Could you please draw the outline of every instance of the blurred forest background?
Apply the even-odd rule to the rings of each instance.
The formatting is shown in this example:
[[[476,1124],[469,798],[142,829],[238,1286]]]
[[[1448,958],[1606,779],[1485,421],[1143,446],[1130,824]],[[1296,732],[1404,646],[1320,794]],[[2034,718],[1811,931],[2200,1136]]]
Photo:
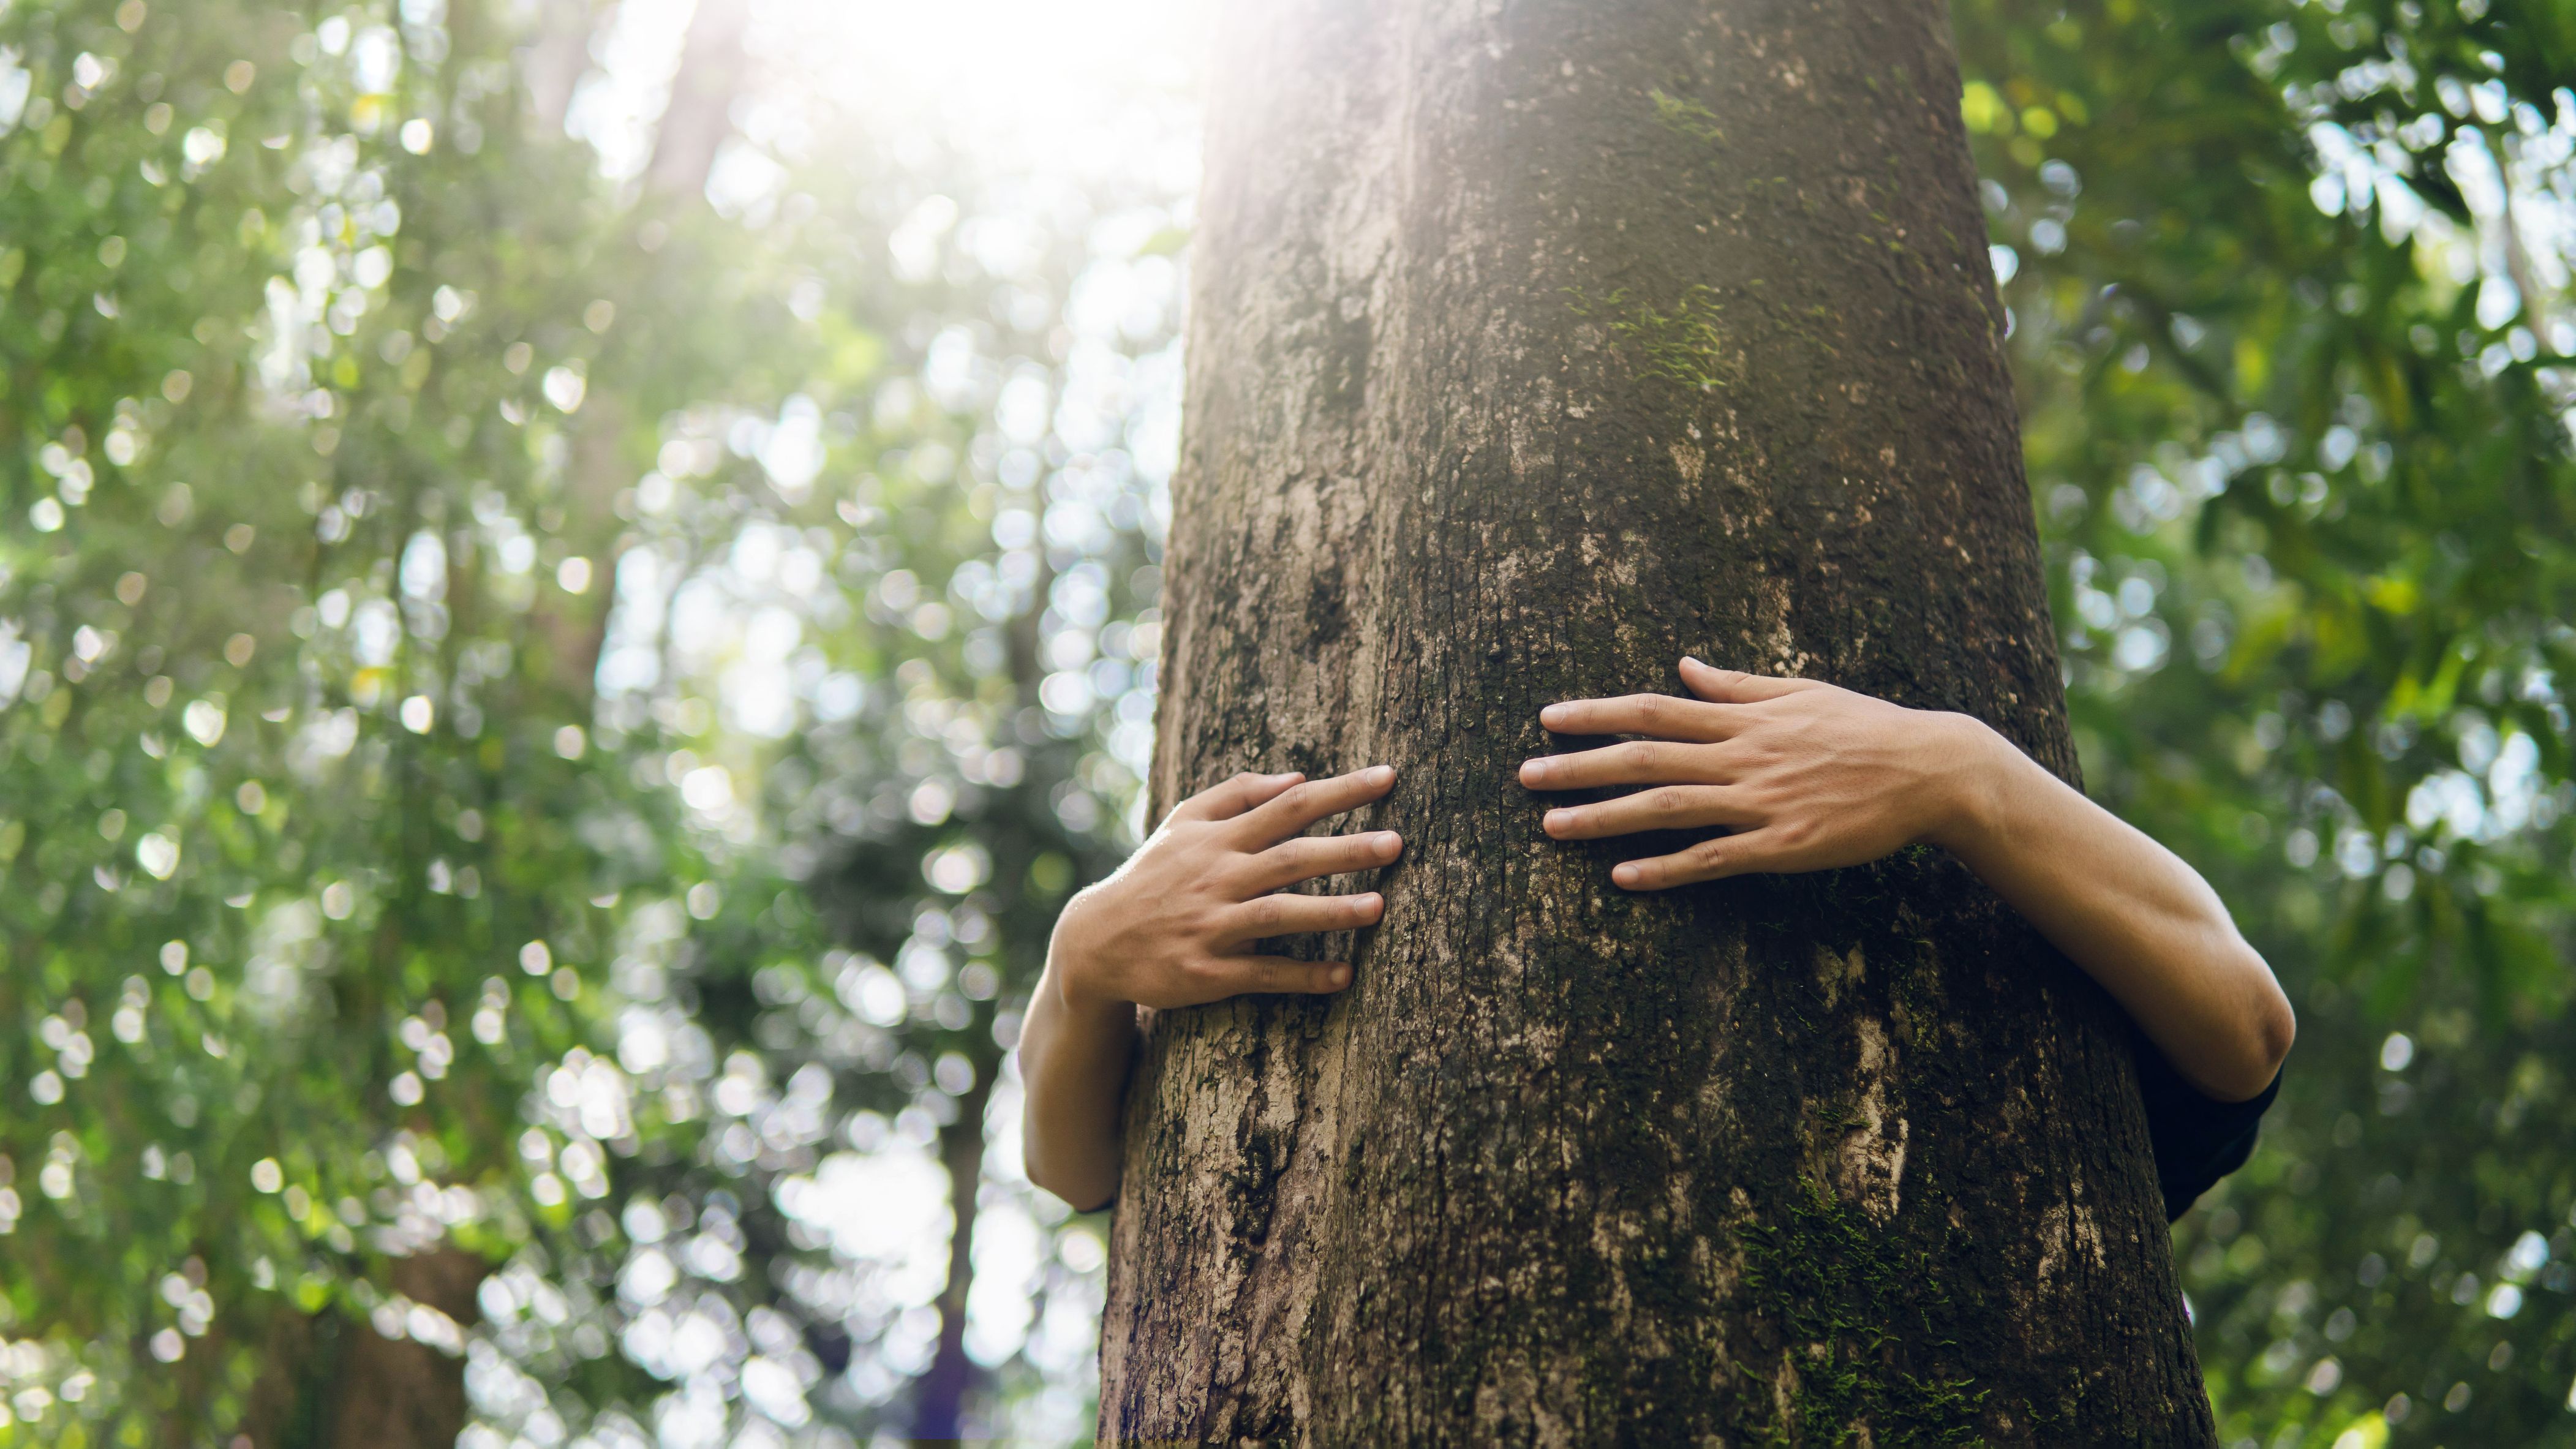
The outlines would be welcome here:
[[[1103,1232],[1020,1178],[1010,1047],[1056,905],[1133,840],[1151,728],[1205,5],[1191,0],[400,0],[0,0],[0,1444],[347,1443],[352,1400],[461,1357],[473,1448],[856,1444],[962,1431],[1039,1444],[1087,1437]],[[2175,1231],[2211,1391],[2231,1447],[2576,1444],[2576,1022],[2569,1014],[2576,764],[2560,672],[2576,654],[2576,294],[2576,8],[2540,0],[1956,0],[1966,91],[2089,788],[2211,873],[2294,993],[2303,1033],[2260,1153]]]

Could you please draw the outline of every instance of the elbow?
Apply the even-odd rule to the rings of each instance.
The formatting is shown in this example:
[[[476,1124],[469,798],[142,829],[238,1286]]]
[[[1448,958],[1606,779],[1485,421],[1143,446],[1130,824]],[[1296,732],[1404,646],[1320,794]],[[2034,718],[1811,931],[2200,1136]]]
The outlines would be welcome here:
[[[2277,1074],[2294,1044],[2297,1030],[2295,1014],[2288,1000],[2275,983],[2258,1013],[2257,1027],[2262,1080],[2257,1090],[2269,1084]]]
[[[1034,1132],[1025,1132],[1021,1141],[1023,1175],[1031,1185],[1071,1203],[1072,1199],[1063,1171],[1043,1150]]]
[[[1060,1173],[1045,1173],[1032,1166],[1027,1176],[1031,1184],[1057,1197],[1078,1213],[1091,1213],[1108,1207],[1115,1197],[1114,1183],[1107,1185],[1079,1180]]]
[[[2206,1083],[2202,1089],[2222,1101],[2248,1101],[2262,1094],[2275,1081],[2296,1037],[2296,1020],[2289,1001],[2267,974],[2265,988],[2247,1016],[2244,1034],[2235,1052],[2225,1080]]]
[[[1050,1159],[1037,1142],[1023,1138],[1023,1174],[1030,1184],[1059,1198],[1076,1212],[1087,1213],[1106,1208],[1116,1197],[1115,1177],[1105,1182],[1099,1180],[1099,1174],[1076,1171]]]

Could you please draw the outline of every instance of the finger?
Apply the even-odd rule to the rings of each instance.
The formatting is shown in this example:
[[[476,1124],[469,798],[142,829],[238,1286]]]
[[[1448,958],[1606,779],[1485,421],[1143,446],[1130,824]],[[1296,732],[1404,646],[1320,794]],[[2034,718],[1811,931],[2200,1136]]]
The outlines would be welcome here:
[[[1668,785],[1593,804],[1548,810],[1541,823],[1548,836],[1562,840],[1596,839],[1650,830],[1692,829],[1715,825],[1736,826],[1758,824],[1737,790],[1724,786]]]
[[[1268,891],[1316,877],[1377,868],[1393,862],[1402,852],[1401,836],[1391,830],[1336,836],[1301,837],[1289,840],[1253,856],[1253,889]]]
[[[1549,731],[1566,734],[1636,734],[1669,740],[1711,742],[1728,738],[1736,727],[1727,710],[1731,707],[1660,694],[1638,694],[1612,698],[1577,700],[1552,704],[1541,710],[1540,723]]]
[[[1755,703],[1803,690],[1825,687],[1820,681],[1770,676],[1714,667],[1687,655],[1681,662],[1680,674],[1686,686],[1703,700],[1720,703]]]
[[[1612,882],[1625,890],[1652,891],[1736,875],[1781,869],[1771,832],[1759,829],[1707,840],[1675,854],[1620,863],[1612,869]]]
[[[1251,842],[1250,848],[1261,849],[1293,836],[1318,821],[1385,796],[1396,777],[1392,767],[1380,765],[1336,777],[1295,784],[1244,815],[1240,822],[1244,836]]]
[[[1201,1001],[1212,1001],[1245,994],[1329,994],[1348,986],[1352,969],[1343,962],[1306,962],[1278,956],[1244,955],[1213,958],[1202,971],[1202,982],[1210,989]]]
[[[1520,783],[1533,789],[1560,790],[1627,784],[1723,783],[1715,768],[1716,762],[1706,746],[1653,741],[1636,741],[1558,756],[1537,757],[1525,761],[1519,772]]]
[[[1213,821],[1230,819],[1267,802],[1294,786],[1304,778],[1301,772],[1270,774],[1243,772],[1184,800],[1170,812],[1170,819]]]
[[[1276,894],[1259,897],[1235,907],[1223,920],[1215,940],[1228,948],[1261,939],[1308,933],[1353,930],[1374,924],[1383,916],[1384,897],[1376,892],[1344,896],[1319,896]]]

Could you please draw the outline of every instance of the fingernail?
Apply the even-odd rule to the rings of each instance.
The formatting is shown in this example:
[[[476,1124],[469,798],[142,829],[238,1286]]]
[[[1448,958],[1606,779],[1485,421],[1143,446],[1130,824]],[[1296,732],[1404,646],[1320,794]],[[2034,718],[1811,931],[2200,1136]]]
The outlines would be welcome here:
[[[1570,825],[1575,817],[1571,810],[1556,809],[1547,812],[1543,821],[1544,828],[1551,833]]]
[[[1377,832],[1372,841],[1374,849],[1382,856],[1392,858],[1401,848],[1401,838],[1395,831]]]
[[[1372,912],[1382,909],[1384,902],[1382,895],[1375,892],[1367,892],[1355,898],[1362,913]]]
[[[1710,667],[1693,655],[1685,655],[1682,660],[1682,664],[1699,667],[1704,669]]]
[[[1365,772],[1364,778],[1370,785],[1382,785],[1392,781],[1395,774],[1393,767],[1386,765],[1373,766]]]
[[[1612,874],[1613,882],[1623,887],[1633,887],[1639,883],[1643,872],[1633,864],[1624,863],[1614,867]]]
[[[1563,716],[1564,706],[1560,704],[1552,704],[1541,709],[1540,718],[1543,724],[1551,724]]]
[[[1346,966],[1336,966],[1327,973],[1327,977],[1329,984],[1336,988],[1344,987],[1350,979],[1350,969]]]
[[[1520,778],[1525,783],[1536,783],[1544,778],[1548,769],[1546,760],[1533,758],[1524,762],[1520,769]]]

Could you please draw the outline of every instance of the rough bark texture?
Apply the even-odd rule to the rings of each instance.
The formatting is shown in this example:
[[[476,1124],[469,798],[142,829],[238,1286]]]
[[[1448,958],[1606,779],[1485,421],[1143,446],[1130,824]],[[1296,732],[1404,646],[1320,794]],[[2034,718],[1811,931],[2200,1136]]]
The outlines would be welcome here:
[[[1159,805],[1240,769],[1400,767],[1397,794],[1367,819],[1407,834],[1380,929],[1322,945],[1360,963],[1344,998],[1244,1000],[1156,1019],[1133,1089],[1104,1335],[1103,1439],[1324,1444],[2211,1443],[2212,1429],[2172,1268],[2124,1029],[2113,1006],[1948,857],[1918,849],[1868,869],[1623,895],[1606,871],[1637,846],[1551,843],[1513,769],[1548,744],[1535,715],[1551,699],[1677,687],[1680,653],[1978,715],[2061,775],[2075,773],[1944,12],[1937,0],[1277,0],[1235,7],[1219,51],[1196,265],[1186,437],[1169,562]]]

